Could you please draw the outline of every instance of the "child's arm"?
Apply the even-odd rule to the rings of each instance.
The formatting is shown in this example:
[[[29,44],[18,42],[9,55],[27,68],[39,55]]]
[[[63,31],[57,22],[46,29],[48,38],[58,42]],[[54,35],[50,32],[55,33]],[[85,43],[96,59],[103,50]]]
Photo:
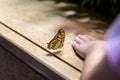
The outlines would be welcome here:
[[[93,50],[89,53],[90,52],[86,53],[86,58],[84,64],[83,70],[81,78],[81,80],[120,80],[119,75],[115,74],[117,73],[113,71],[111,67],[110,67],[108,62],[107,59],[106,55],[105,54],[104,45],[101,41],[101,43],[98,43],[94,49],[95,50]]]
[[[105,52],[105,48],[104,48],[105,46],[104,41],[99,41],[94,39],[90,37],[85,35],[85,36],[78,35],[75,39],[73,44],[73,48],[75,48],[75,49],[78,54],[83,56],[84,58],[85,56],[85,60],[82,72],[81,79],[82,80],[120,80],[118,77],[119,77],[112,69],[109,65],[107,60]]]

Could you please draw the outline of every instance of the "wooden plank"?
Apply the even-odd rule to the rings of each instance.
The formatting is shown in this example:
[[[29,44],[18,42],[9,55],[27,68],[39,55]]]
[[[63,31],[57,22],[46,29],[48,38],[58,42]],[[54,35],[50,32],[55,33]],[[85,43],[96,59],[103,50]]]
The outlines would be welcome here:
[[[14,32],[7,28],[2,25],[0,25],[0,36],[4,37],[5,38],[13,44],[17,46],[17,47],[21,49],[28,54],[34,58],[38,61],[46,66],[54,72],[55,72],[61,76],[65,79],[74,79],[79,80],[80,74],[81,73],[76,70],[72,68],[71,67],[60,60],[56,58],[53,56],[48,57],[47,54],[48,54],[47,52],[43,50],[39,47],[32,43],[27,40]],[[19,52],[15,51],[17,50],[12,48],[14,47],[9,47],[8,45],[8,48],[6,43],[6,45],[4,45],[5,43],[4,41],[4,44],[0,43],[3,45],[5,46],[3,47],[6,47],[11,50],[14,52],[19,53]],[[22,54],[17,54],[20,55]]]
[[[55,11],[51,8],[53,7],[52,4],[54,3],[49,4],[48,3],[43,1],[43,4],[42,2],[38,2],[33,0],[34,1],[29,1],[25,3],[20,5],[16,5],[16,1],[18,0],[15,0],[8,4],[7,5],[2,2],[1,3],[5,5],[3,6],[1,6],[4,10],[1,9],[1,15],[0,13],[1,19],[1,20],[13,29],[21,34],[25,36],[37,44],[43,47],[48,50],[47,48],[47,44],[56,33],[58,29],[62,28],[63,26],[61,25],[66,23],[63,23],[65,19],[63,17],[57,16],[47,16],[50,15],[54,14],[52,13],[42,13],[43,12],[50,11],[48,10]],[[72,40],[73,40],[74,34],[69,32],[67,29],[65,29],[66,35],[65,45],[64,46],[61,51],[62,51],[61,53],[56,56],[58,56],[68,62],[72,65],[74,65],[77,69],[81,70],[82,65],[82,61],[76,56],[75,55],[73,50],[71,46]],[[45,9],[45,4],[48,4],[48,8],[49,9]],[[43,5],[44,3],[44,6],[40,7],[40,5]],[[64,22],[68,22],[70,21],[66,21]],[[38,13],[40,12],[41,10],[41,13]],[[33,6],[36,5],[35,7]],[[75,59],[74,61],[72,60]],[[28,4],[29,2],[29,6]]]
[[[41,74],[43,75],[50,80],[56,80],[54,79],[63,80],[65,79],[57,73],[53,71],[43,64],[41,63],[37,60],[32,57],[28,54],[25,53],[27,52],[25,52],[16,46],[4,37],[2,36],[0,36],[0,45],[4,48],[10,52],[14,55],[16,56],[27,64],[31,67],[37,71]]]
[[[54,1],[50,1],[44,0],[40,1],[34,0],[9,0],[11,1],[4,0],[0,0],[0,8],[1,6],[0,13],[0,18],[1,24],[5,23],[7,25],[1,25],[0,27],[0,31],[1,35],[8,39],[8,40],[31,56],[38,61],[48,67],[52,70],[57,73],[61,76],[66,79],[77,80],[80,78],[80,71],[82,70],[83,62],[75,55],[74,51],[71,46],[74,36],[80,33],[81,34],[88,34],[100,39],[103,38],[103,33],[104,35],[106,28],[104,27],[108,26],[108,25],[107,21],[103,21],[96,19],[91,13],[89,14],[86,10],[80,9],[84,11],[77,13],[77,11],[71,9],[66,11],[67,8],[71,6],[72,7],[76,7],[76,5],[60,2],[61,3],[57,3]],[[53,37],[60,28],[62,28],[66,31],[65,42],[63,48],[59,49],[62,52],[53,56],[45,56],[49,53],[53,53],[57,51],[55,50],[50,50],[47,48],[47,44]],[[80,16],[76,18],[77,14],[78,15]]]

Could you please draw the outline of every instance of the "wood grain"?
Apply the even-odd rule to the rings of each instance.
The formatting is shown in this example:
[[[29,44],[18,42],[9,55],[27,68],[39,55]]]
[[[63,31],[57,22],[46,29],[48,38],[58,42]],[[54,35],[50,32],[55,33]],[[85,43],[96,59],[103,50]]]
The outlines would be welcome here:
[[[3,36],[15,45],[24,51],[32,57],[52,70],[66,79],[75,80],[79,80],[83,64],[83,61],[79,59],[79,57],[75,55],[74,50],[73,50],[71,45],[75,35],[80,34],[88,34],[99,39],[103,39],[104,35],[109,24],[108,21],[102,21],[102,19],[99,19],[95,17],[90,13],[92,12],[88,13],[86,12],[88,11],[84,10],[82,12],[78,12],[75,10],[71,8],[70,10],[65,10],[69,7],[76,7],[77,9],[76,5],[68,3],[62,2],[56,3],[55,1],[51,1],[43,0],[42,1],[38,0],[9,0],[11,1],[4,0],[0,0],[0,8],[1,6],[0,13],[0,19],[1,23],[0,28],[0,34]],[[64,29],[66,34],[65,39],[64,47],[58,50],[50,50],[47,48],[47,44],[54,36],[60,28]],[[53,56],[48,55],[48,54],[52,54],[58,52],[60,52],[58,54],[54,54]],[[89,20],[89,17],[93,17],[91,18]],[[78,16],[78,17],[75,16],[79,15]]]

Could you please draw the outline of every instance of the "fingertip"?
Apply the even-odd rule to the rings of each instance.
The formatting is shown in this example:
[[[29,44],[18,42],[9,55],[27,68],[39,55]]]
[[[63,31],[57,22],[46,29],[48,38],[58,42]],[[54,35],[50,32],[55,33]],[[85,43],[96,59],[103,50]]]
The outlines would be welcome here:
[[[78,37],[82,37],[83,36],[79,34]]]
[[[78,41],[79,39],[77,35],[74,39],[74,41]]]
[[[75,40],[72,45],[74,48],[78,47],[79,45]]]
[[[72,45],[74,45],[72,46],[76,45],[76,41],[73,41]]]

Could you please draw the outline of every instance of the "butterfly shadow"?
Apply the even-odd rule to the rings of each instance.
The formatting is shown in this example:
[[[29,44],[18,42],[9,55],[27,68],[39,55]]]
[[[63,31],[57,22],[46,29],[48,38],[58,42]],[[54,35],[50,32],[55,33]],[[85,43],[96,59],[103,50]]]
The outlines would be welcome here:
[[[59,54],[63,51],[54,51],[56,52],[49,53],[45,56],[52,56],[58,54]]]

